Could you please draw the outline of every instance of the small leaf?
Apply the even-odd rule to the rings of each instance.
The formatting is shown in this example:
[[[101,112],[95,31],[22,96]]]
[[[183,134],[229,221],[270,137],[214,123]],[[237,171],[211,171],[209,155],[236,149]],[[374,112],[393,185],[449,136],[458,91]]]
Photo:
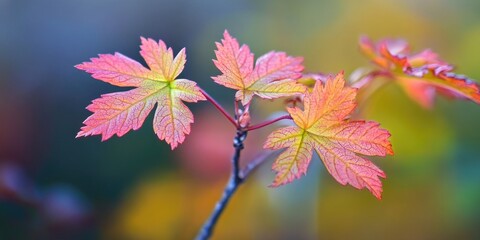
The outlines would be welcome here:
[[[279,129],[269,135],[263,148],[276,149],[287,148],[274,162],[273,167],[277,174],[272,184],[274,187],[289,183],[305,174],[311,159],[313,150],[319,155],[330,174],[340,183],[344,185],[349,184],[358,189],[366,188],[370,190],[374,196],[381,199],[382,187],[380,177],[385,178],[384,172],[368,160],[358,155],[379,156],[393,155],[392,147],[389,140],[390,134],[387,130],[381,129],[378,123],[362,121],[351,121],[347,119],[355,107],[356,89],[345,86],[345,81],[342,72],[334,78],[327,79],[325,85],[320,81],[315,82],[312,92],[305,93],[303,110],[297,107],[288,109],[296,125]]]
[[[282,52],[270,52],[257,59],[254,67],[254,56],[247,45],[240,46],[236,39],[232,37],[226,30],[221,43],[216,43],[217,49],[215,52],[217,59],[213,60],[215,65],[223,74],[212,78],[215,82],[229,88],[238,90],[236,94],[236,99],[242,102],[243,106],[249,104],[255,94],[263,99],[271,99],[280,97],[297,95],[302,93],[306,90],[305,86],[300,84],[295,80],[300,77],[303,70],[302,63],[303,59],[298,57],[297,58],[291,57]]]
[[[94,113],[84,121],[84,125],[76,137],[92,135],[102,135],[102,141],[107,140],[115,134],[120,137],[130,131],[139,129],[150,112],[157,105],[153,123],[155,132],[160,139],[166,141],[173,149],[183,142],[186,134],[190,134],[190,125],[193,121],[193,116],[190,110],[181,101],[194,102],[206,99],[199,90],[195,82],[184,79],[176,79],[183,69],[186,61],[185,49],[182,49],[174,59],[172,48],[167,48],[163,41],[157,42],[151,39],[142,38],[141,53],[151,70],[144,67],[139,63],[118,53],[114,54],[103,54],[96,58],[92,58],[90,62],[85,62],[75,67],[92,74],[93,78],[107,82],[113,85],[125,87],[136,87],[129,91],[106,94],[95,100],[86,108]]]
[[[480,105],[480,87],[473,81],[464,76],[453,73],[454,67],[439,59],[437,54],[428,49],[416,54],[411,54],[409,45],[404,40],[381,40],[375,45],[371,40],[366,37],[362,37],[359,44],[362,52],[381,68],[388,72],[403,88],[408,95],[422,106],[426,108],[432,108],[434,101],[434,96],[438,93],[455,98],[464,99],[468,99]]]

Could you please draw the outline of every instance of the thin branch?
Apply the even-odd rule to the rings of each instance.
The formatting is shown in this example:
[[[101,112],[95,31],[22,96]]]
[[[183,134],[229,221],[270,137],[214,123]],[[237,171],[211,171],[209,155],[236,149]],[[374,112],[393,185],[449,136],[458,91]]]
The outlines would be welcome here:
[[[246,131],[249,131],[261,128],[269,125],[281,120],[287,119],[291,119],[293,118],[289,115],[285,115],[280,117],[279,117],[272,120],[269,120],[256,125],[253,125],[249,127],[247,127]]]
[[[281,151],[279,150],[277,151],[264,151],[258,156],[253,160],[245,166],[245,168],[241,171],[240,176],[244,180],[249,177],[251,173],[255,170],[266,161],[273,156],[279,153]]]
[[[371,82],[374,78],[382,76],[384,77],[391,78],[392,76],[390,72],[388,72],[381,70],[377,70],[369,73],[364,76],[359,80],[353,83],[352,86],[359,89],[365,86]]]
[[[215,106],[236,128],[238,128],[238,127],[236,122],[224,108],[213,98],[205,91],[201,88],[199,88],[201,93],[205,96],[207,100]]]
[[[233,178],[236,183],[240,184],[243,180],[240,176],[240,169],[239,165],[240,159],[240,155],[241,149],[242,151],[244,147],[243,143],[245,140],[247,136],[247,132],[242,130],[238,130],[237,133],[236,137],[234,139],[233,145],[235,149],[235,153],[232,159],[232,174]]]
[[[196,240],[206,240],[210,238],[213,232],[213,228],[214,228],[218,219],[222,213],[230,199],[236,191],[239,186],[239,184],[235,184],[235,181],[231,177],[227,185],[224,190],[224,192],[221,198],[217,203],[215,207],[213,212],[209,218],[204,224],[196,238]]]
[[[234,139],[234,144],[235,152],[232,158],[232,170],[230,178],[224,190],[224,192],[221,198],[217,203],[213,211],[213,212],[204,224],[196,238],[198,240],[205,240],[209,239],[213,232],[213,230],[219,218],[223,212],[229,201],[239,186],[243,183],[244,179],[240,175],[240,170],[239,166],[240,154],[241,151],[244,147],[243,143],[246,139],[247,133],[246,131],[238,130],[235,138]]]

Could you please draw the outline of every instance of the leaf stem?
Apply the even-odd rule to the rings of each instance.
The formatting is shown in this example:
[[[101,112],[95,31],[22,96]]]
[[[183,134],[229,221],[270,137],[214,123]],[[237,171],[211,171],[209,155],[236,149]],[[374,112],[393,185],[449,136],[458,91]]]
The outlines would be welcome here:
[[[369,73],[364,76],[358,81],[352,84],[352,87],[360,89],[361,88],[368,84],[375,78],[381,76],[389,78],[393,77],[391,76],[393,75],[389,72],[381,70],[376,70]]]
[[[205,96],[207,100],[215,106],[236,128],[238,128],[236,121],[230,115],[216,100],[209,95],[206,91],[199,87],[200,92]]]
[[[287,119],[291,119],[293,118],[289,115],[285,115],[274,119],[263,122],[256,125],[252,125],[252,126],[246,128],[246,131],[249,131],[261,128],[269,125],[281,120]]]
[[[223,194],[221,198],[217,203],[211,215],[206,221],[202,227],[196,238],[198,240],[205,240],[209,239],[213,232],[213,230],[220,216],[227,205],[229,201],[238,188],[243,182],[245,178],[241,178],[241,172],[239,167],[240,153],[244,147],[243,143],[245,140],[248,132],[241,130],[237,130],[237,134],[234,139],[233,144],[235,151],[234,155],[232,158],[232,171],[228,182],[224,190]]]
[[[389,81],[384,81],[378,82],[380,81],[373,82],[374,79],[378,77],[393,78],[392,73],[382,70],[376,70],[369,73],[364,76],[358,81],[352,84],[352,87],[359,89],[357,96],[357,104],[358,106],[356,112],[360,112],[362,107],[369,98],[381,88],[386,85]]]

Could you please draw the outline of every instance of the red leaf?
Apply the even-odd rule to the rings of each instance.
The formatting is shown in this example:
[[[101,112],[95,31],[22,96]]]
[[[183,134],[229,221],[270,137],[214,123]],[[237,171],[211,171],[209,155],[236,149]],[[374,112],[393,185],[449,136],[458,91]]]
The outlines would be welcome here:
[[[215,82],[229,88],[238,90],[236,94],[236,99],[242,101],[243,105],[248,105],[254,95],[267,99],[297,95],[302,93],[306,90],[305,86],[298,84],[296,80],[300,77],[303,70],[302,63],[303,59],[298,57],[296,58],[288,56],[282,52],[270,52],[257,59],[254,68],[253,61],[254,56],[247,45],[240,46],[236,39],[231,37],[226,30],[221,43],[216,43],[217,49],[215,52],[217,59],[213,60],[215,65],[223,74],[212,78]]]
[[[199,90],[195,82],[184,79],[176,79],[184,67],[186,55],[183,48],[174,59],[172,48],[167,48],[163,41],[156,42],[151,39],[142,38],[141,53],[151,70],[144,67],[139,63],[118,53],[113,55],[103,54],[96,58],[92,58],[90,62],[85,62],[76,66],[78,68],[92,74],[93,78],[107,82],[113,85],[125,87],[137,87],[129,91],[106,94],[95,100],[86,108],[94,113],[84,121],[84,125],[76,136],[102,135],[102,141],[106,140],[115,135],[122,136],[132,129],[136,130],[141,127],[144,121],[156,104],[157,106],[153,122],[155,132],[160,139],[166,141],[173,149],[183,142],[186,134],[190,133],[190,125],[193,121],[193,116],[189,109],[181,101],[194,102],[206,99]]]
[[[480,87],[473,81],[464,76],[453,73],[453,66],[439,59],[437,54],[428,49],[416,54],[411,54],[408,44],[402,40],[381,40],[375,45],[366,37],[362,37],[359,44],[362,52],[381,68],[390,73],[393,78],[396,79],[410,97],[424,107],[429,108],[433,106],[434,96],[438,93],[455,98],[468,99],[480,105]]]
[[[392,147],[389,140],[390,132],[380,128],[378,123],[361,121],[348,121],[348,116],[355,108],[356,89],[345,86],[345,81],[341,72],[334,78],[329,78],[324,85],[320,80],[316,82],[312,92],[306,94],[304,98],[304,110],[296,107],[287,109],[297,125],[276,130],[269,135],[264,147],[271,149],[288,148],[274,161],[273,168],[277,173],[272,186],[276,187],[290,182],[305,174],[311,159],[313,150],[317,152],[331,175],[341,184],[349,184],[359,189],[367,187],[377,198],[381,199],[382,187],[380,177],[386,177],[383,171],[376,167],[372,162],[357,155],[380,156],[393,155]]]

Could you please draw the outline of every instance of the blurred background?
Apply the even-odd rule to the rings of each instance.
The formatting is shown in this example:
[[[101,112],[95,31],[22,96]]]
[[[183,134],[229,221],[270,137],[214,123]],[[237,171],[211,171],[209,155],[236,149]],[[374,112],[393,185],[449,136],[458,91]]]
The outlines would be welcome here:
[[[215,85],[210,77],[219,73],[212,64],[215,46],[225,28],[242,43],[248,43],[257,57],[271,50],[281,50],[293,55],[304,56],[307,72],[337,72],[344,69],[347,75],[359,67],[372,65],[358,51],[357,40],[362,33],[376,40],[385,37],[401,37],[410,42],[414,51],[431,48],[445,60],[458,66],[457,72],[480,80],[480,0],[446,0],[288,1],[240,1],[84,0],[60,1],[0,0],[0,239],[192,239],[220,196],[228,176],[234,130],[207,102],[190,105],[196,117],[191,134],[183,145],[172,152],[167,144],[158,140],[152,130],[151,115],[140,130],[101,143],[99,136],[75,139],[83,120],[91,114],[84,108],[102,93],[124,90],[93,79],[73,66],[101,53],[120,52],[143,63],[138,53],[140,36],[162,39],[176,51],[187,47],[187,65],[180,77],[194,80],[231,110],[234,92]],[[384,198],[379,202],[369,192],[342,186],[333,180],[318,159],[314,159],[306,177],[287,186],[276,189],[267,187],[272,180],[271,161],[264,165],[238,192],[220,220],[213,239],[480,239],[480,107],[471,102],[438,98],[434,110],[425,110],[410,100],[397,85],[390,85],[375,94],[362,107],[362,117],[377,121],[391,131],[395,157],[374,160],[389,176],[384,182]],[[260,150],[266,135],[273,127],[249,135],[242,161],[253,159]],[[281,104],[258,101],[252,107],[254,124],[282,109]]]

